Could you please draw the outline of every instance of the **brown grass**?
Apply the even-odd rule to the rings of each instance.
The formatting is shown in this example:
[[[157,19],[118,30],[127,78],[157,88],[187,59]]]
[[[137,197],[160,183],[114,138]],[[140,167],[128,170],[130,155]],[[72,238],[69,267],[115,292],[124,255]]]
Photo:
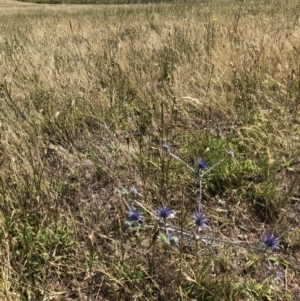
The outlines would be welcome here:
[[[21,1],[9,0],[3,0],[2,2],[1,0],[0,6],[3,7],[7,6],[11,8],[15,6],[24,6],[26,5],[27,6],[32,4],[25,2],[26,3],[19,2]]]
[[[166,5],[80,6],[31,6],[18,8],[12,0],[0,4],[0,109],[1,145],[0,229],[2,270],[1,299],[6,300],[265,300],[296,300],[295,294],[299,294],[299,215],[296,210],[299,206],[299,167],[300,27],[297,1],[277,1],[223,1]],[[173,146],[172,150],[192,166],[200,155],[215,163],[223,156],[225,150],[234,149],[236,156],[235,162],[220,167],[204,182],[203,207],[215,237],[260,246],[263,234],[271,228],[279,235],[291,227],[297,227],[281,239],[281,249],[268,259],[275,265],[283,267],[282,283],[273,283],[266,273],[267,263],[258,252],[225,245],[206,245],[199,242],[197,255],[194,244],[175,250],[165,249],[157,242],[150,246],[155,231],[144,230],[128,232],[122,230],[127,209],[116,190],[122,187],[137,186],[142,194],[140,201],[153,212],[161,202],[175,208],[182,227],[189,228],[189,217],[194,211],[198,193],[198,179],[162,152],[161,145],[165,138]],[[151,223],[148,215],[145,223]]]

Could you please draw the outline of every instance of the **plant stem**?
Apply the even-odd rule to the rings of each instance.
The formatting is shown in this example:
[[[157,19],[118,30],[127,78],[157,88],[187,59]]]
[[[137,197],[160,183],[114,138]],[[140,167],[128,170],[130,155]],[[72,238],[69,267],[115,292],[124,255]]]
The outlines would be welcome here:
[[[169,151],[170,152],[168,152],[171,157],[172,155],[172,157],[180,162],[186,166],[190,171],[195,172],[195,170],[185,162],[181,159]]]
[[[199,182],[199,195],[198,210],[199,215],[200,213],[201,208],[202,194],[202,178],[203,176],[201,172]]]

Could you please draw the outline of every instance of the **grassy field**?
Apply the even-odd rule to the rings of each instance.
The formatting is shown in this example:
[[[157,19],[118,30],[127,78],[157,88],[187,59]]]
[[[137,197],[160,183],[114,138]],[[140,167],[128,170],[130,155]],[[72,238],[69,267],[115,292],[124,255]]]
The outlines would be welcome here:
[[[23,2],[39,4],[90,4],[136,4],[161,3],[167,3],[165,2],[175,3],[179,1],[175,0],[169,0],[165,1],[157,0],[19,0],[17,1]]]
[[[299,233],[300,211],[300,4],[298,0],[212,1],[192,3],[110,6],[26,5],[11,1],[0,7],[0,184],[1,300],[150,300],[300,300],[300,240]]]

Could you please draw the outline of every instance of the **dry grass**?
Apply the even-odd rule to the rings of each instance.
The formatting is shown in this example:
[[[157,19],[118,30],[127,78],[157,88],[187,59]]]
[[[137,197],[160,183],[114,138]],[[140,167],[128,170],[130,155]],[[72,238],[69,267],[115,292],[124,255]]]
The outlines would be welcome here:
[[[31,6],[32,4],[27,2],[23,3],[15,0],[2,0],[0,4],[0,6],[1,8],[7,6],[10,8],[11,8],[15,6],[25,6],[23,5],[29,6],[27,5]]]
[[[193,4],[101,6],[33,6],[19,8],[0,5],[0,100],[1,154],[0,189],[1,293],[2,300],[295,300],[300,295],[299,280],[299,166],[300,30],[298,1],[255,1],[250,2],[216,1]],[[235,162],[221,165],[204,182],[203,209],[213,230],[211,236],[259,246],[266,231],[272,229],[279,235],[292,226],[296,228],[281,238],[281,248],[266,261],[259,252],[220,244],[181,245],[179,249],[166,249],[157,242],[152,245],[153,230],[123,231],[123,222],[126,218],[126,207],[117,192],[120,187],[137,186],[142,194],[140,201],[153,212],[162,201],[176,210],[179,224],[187,229],[197,201],[199,179],[160,151],[164,140],[172,145],[172,150],[192,166],[200,155],[212,165],[220,160],[229,148],[235,151]],[[284,270],[279,283],[267,269],[270,262]],[[146,214],[145,224],[150,223],[151,217]]]

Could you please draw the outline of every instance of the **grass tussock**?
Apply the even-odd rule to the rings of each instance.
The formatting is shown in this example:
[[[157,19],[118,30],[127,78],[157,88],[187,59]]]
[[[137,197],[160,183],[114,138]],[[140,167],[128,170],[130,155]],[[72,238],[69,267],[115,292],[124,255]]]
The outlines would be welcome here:
[[[300,26],[298,1],[234,1],[205,1],[198,3],[122,6],[34,6],[0,10],[0,208],[1,278],[0,295],[2,300],[280,300],[296,300],[300,297],[299,276],[299,241],[300,201],[299,197],[300,91]],[[123,230],[128,209],[120,196],[121,188],[136,186],[141,194],[138,201],[152,213],[163,203],[174,209],[181,228],[190,229],[190,215],[194,213],[199,192],[198,178],[161,149],[164,143],[170,144],[173,153],[193,167],[200,156],[211,166],[220,161],[228,150],[234,151],[236,159],[220,164],[202,183],[202,204],[213,237],[259,246],[265,233],[272,230],[279,235],[292,227],[280,240],[280,249],[266,259],[258,252],[220,243],[204,243],[201,239],[195,244],[180,243],[178,248],[169,248],[160,243],[154,228],[136,227],[133,231]],[[150,223],[151,215],[144,211],[144,224]],[[282,272],[280,277],[275,278],[271,265]]]

